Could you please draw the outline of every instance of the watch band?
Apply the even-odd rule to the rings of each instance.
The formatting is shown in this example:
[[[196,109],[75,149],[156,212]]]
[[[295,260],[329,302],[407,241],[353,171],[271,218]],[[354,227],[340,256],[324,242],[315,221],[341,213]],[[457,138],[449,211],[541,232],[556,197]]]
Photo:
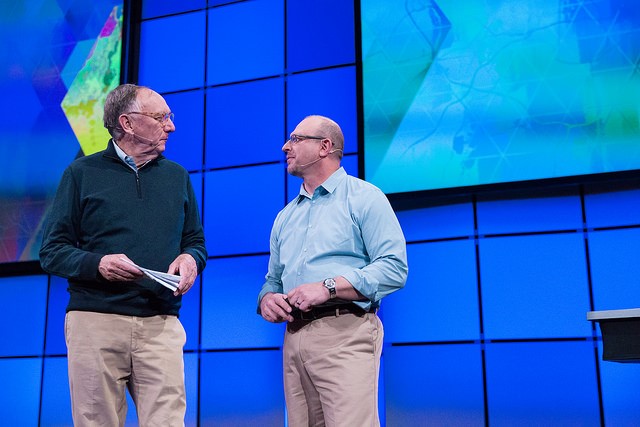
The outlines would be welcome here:
[[[332,299],[336,298],[336,283],[334,279],[332,278],[326,278],[323,283],[324,287],[328,289],[330,295],[330,299]]]

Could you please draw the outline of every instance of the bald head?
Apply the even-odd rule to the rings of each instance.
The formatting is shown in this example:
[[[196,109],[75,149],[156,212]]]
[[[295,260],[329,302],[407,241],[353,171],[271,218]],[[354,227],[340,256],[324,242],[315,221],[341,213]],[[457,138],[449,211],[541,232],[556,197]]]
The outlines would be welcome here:
[[[303,121],[308,121],[312,123],[317,130],[316,135],[320,135],[330,139],[333,145],[332,153],[336,155],[340,160],[343,156],[344,151],[344,135],[339,125],[334,121],[328,117],[317,115],[311,115],[306,117]]]

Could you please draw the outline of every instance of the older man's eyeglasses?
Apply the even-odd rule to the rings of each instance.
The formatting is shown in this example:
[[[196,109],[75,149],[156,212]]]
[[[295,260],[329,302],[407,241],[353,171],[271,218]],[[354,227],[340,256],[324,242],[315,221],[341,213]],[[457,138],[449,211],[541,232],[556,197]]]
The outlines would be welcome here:
[[[324,137],[303,135],[300,135],[292,134],[288,140],[285,142],[288,142],[294,145],[305,140],[311,139],[316,140],[320,140],[327,139]]]
[[[125,114],[137,114],[142,115],[153,118],[155,120],[164,125],[166,124],[168,120],[174,121],[175,114],[171,112],[167,113],[158,113],[138,112],[129,112]]]

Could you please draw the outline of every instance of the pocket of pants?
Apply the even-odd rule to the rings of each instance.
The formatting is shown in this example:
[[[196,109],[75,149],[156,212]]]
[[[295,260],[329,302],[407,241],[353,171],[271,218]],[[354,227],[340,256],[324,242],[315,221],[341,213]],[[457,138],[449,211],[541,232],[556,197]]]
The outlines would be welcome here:
[[[69,331],[69,327],[70,329],[69,322],[69,314],[68,311],[65,315],[64,324],[64,329],[65,343],[68,349],[69,341],[68,343]]]

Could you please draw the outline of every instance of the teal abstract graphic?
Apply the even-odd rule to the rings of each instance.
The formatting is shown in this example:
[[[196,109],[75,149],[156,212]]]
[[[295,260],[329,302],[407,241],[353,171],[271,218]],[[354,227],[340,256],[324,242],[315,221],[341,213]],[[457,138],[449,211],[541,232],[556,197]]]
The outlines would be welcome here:
[[[362,0],[362,39],[365,140],[365,178],[389,193],[397,193],[640,169],[639,112],[640,11],[632,1],[601,0],[583,1],[555,0],[461,2],[449,0]]]

